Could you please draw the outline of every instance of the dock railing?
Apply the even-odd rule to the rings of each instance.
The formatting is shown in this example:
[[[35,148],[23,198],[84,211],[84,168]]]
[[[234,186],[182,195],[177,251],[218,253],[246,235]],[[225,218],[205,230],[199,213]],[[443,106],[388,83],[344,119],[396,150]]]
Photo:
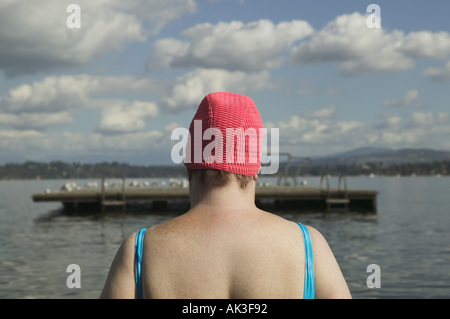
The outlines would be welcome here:
[[[105,211],[107,207],[121,207],[124,212],[126,209],[126,195],[125,188],[126,186],[125,177],[122,178],[121,193],[117,194],[117,193],[112,194],[107,194],[106,189],[106,184],[105,177],[102,177],[101,188],[101,208],[103,213]]]
[[[300,176],[302,167],[302,162],[306,162],[307,167],[311,164],[311,160],[309,157],[305,157],[293,156],[289,153],[279,153],[279,156],[286,156],[287,160],[284,167],[284,170],[278,174],[279,176],[278,175],[277,185],[280,186],[284,185],[288,185],[288,178],[292,178],[293,182],[293,183],[296,187],[299,184],[296,177]],[[290,173],[290,168],[294,165],[293,161],[297,161],[296,162],[297,167],[294,173]]]

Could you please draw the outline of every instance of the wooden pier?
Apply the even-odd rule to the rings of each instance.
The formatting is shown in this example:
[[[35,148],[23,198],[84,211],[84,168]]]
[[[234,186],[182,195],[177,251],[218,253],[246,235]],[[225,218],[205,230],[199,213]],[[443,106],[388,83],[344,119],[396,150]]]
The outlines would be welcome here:
[[[273,204],[278,207],[283,206],[294,207],[300,209],[314,209],[323,210],[339,208],[354,210],[361,210],[376,213],[377,209],[377,191],[347,189],[345,179],[340,179],[338,189],[331,189],[326,178],[322,178],[320,187],[316,188],[299,185],[284,186],[263,184],[256,187],[256,204]],[[50,202],[54,201],[63,203],[66,208],[95,206],[103,210],[115,206],[125,209],[128,203],[139,202],[152,202],[153,207],[161,208],[166,206],[171,201],[189,201],[189,191],[187,185],[151,185],[136,187],[127,187],[124,178],[121,186],[114,188],[107,188],[103,179],[101,187],[87,189],[82,188],[37,194],[32,195],[33,202]]]

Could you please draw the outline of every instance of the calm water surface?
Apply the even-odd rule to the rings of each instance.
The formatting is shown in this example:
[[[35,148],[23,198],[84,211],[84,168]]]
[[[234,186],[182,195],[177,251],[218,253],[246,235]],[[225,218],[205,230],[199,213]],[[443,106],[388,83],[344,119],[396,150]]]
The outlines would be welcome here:
[[[285,209],[276,213],[290,220],[311,225],[320,230],[328,241],[340,265],[354,298],[450,298],[450,177],[422,177],[354,177],[348,179],[349,188],[378,190],[378,213],[374,214],[289,210]],[[103,214],[82,213],[68,214],[63,212],[60,203],[33,203],[30,196],[34,193],[41,193],[47,188],[57,190],[65,181],[0,181],[0,298],[97,298],[102,290],[110,265],[119,245],[127,235],[141,228],[158,224],[176,216],[183,211],[185,207],[174,207],[168,211],[150,212],[144,209],[124,213],[110,212]],[[68,289],[66,282],[69,275],[66,271],[69,264],[78,264],[81,270],[81,288]],[[369,275],[366,268],[371,264],[379,264],[381,272],[381,288],[368,288],[366,282]],[[309,187],[320,184],[318,178],[307,178]],[[337,187],[337,180],[331,179],[332,186]],[[75,181],[82,185],[87,181]]]

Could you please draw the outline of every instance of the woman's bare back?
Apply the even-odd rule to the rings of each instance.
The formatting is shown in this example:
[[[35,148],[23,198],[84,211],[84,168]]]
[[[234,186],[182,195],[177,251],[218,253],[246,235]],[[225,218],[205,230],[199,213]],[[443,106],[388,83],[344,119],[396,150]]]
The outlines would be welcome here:
[[[230,212],[208,211],[199,209],[189,212],[164,224],[151,228],[147,231],[144,243],[143,282],[144,297],[159,298],[303,298],[305,252],[302,234],[298,225],[272,214],[257,209],[249,212]]]

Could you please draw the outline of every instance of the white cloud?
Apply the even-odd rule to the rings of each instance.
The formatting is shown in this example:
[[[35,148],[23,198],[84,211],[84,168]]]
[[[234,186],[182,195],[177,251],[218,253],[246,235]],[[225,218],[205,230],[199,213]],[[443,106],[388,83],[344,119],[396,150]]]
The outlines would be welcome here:
[[[264,123],[268,128],[277,127],[280,129],[280,151],[289,152],[293,154],[306,156],[330,154],[336,152],[341,151],[350,145],[354,147],[365,145],[372,142],[366,139],[372,136],[364,134],[367,129],[367,125],[354,121],[332,121],[326,118],[318,118],[312,119],[304,116],[292,115],[287,121],[283,121],[276,123]]]
[[[307,118],[333,118],[335,115],[336,111],[336,107],[334,105],[329,108],[322,109],[315,111],[310,111],[306,112],[303,116]]]
[[[121,101],[115,102],[111,107],[103,107],[99,127],[99,131],[107,133],[110,132],[115,133],[134,132],[142,130],[146,127],[148,118],[156,117],[158,113],[158,109],[156,104],[152,102],[143,102],[135,101],[132,103],[125,103]]]
[[[449,123],[450,121],[450,115],[449,113],[441,112],[439,114],[438,112],[437,118],[437,122],[441,124]]]
[[[425,113],[421,112],[414,112],[411,116],[411,123],[415,126],[430,126],[434,124],[435,122],[435,117],[433,113],[429,112]]]
[[[430,148],[443,149],[448,145],[448,136],[450,136],[450,113],[445,112],[435,113],[429,112],[423,113],[417,112],[407,117],[395,114],[386,114],[382,117],[383,125],[376,125],[355,121],[338,120],[325,117],[309,118],[305,114],[288,116],[285,120],[274,123],[265,121],[264,126],[268,128],[276,127],[280,129],[280,151],[303,156],[324,155],[369,145],[395,148],[418,147],[425,145]],[[112,160],[126,154],[148,157],[148,163],[156,153],[169,154],[173,143],[170,138],[172,128],[181,127],[179,123],[172,122],[160,131],[123,132],[119,134],[83,133],[61,132],[48,133],[34,130],[0,130],[0,154],[20,155],[25,158],[37,160],[47,160],[51,158],[57,158],[62,155],[76,160],[81,157],[107,156]]]
[[[445,67],[441,69],[437,68],[429,68],[425,70],[424,70],[423,74],[428,77],[433,81],[440,82],[446,82],[450,81],[450,62],[448,62],[445,66]]]
[[[166,139],[164,139],[164,133],[160,131],[146,131],[144,132],[134,132],[123,134],[106,135],[93,133],[86,136],[82,135],[74,135],[73,138],[87,138],[90,140],[86,144],[86,154],[100,154],[103,152],[114,154],[119,154],[122,152],[134,152],[149,153],[153,150],[157,150],[170,142],[170,135],[166,135]]]
[[[276,122],[264,122],[265,127],[270,128],[276,127],[280,129],[280,150],[294,154],[307,156],[318,155],[324,155],[369,145],[375,146],[396,148],[417,147],[428,147],[438,149],[445,149],[450,135],[450,114],[443,112],[438,113],[426,112],[416,112],[408,116],[393,114],[383,114],[381,123],[373,124],[356,121],[337,120],[326,117],[311,118],[307,112],[301,115],[293,115],[284,121]],[[323,109],[316,112],[327,114],[329,109]]]
[[[382,102],[382,105],[388,107],[405,107],[410,105],[414,102],[418,100],[419,100],[419,94],[418,90],[414,89],[416,90],[409,90],[402,98],[396,99],[387,99]]]
[[[104,160],[105,156],[110,156],[110,161],[122,157],[127,154],[132,154],[135,156],[148,156],[148,158],[139,159],[140,162],[151,162],[151,157],[153,153],[162,151],[166,152],[171,145],[170,134],[159,131],[136,132],[130,133],[110,135],[105,135],[98,133],[88,133],[84,134],[68,132],[46,133],[40,131],[28,130],[24,131],[20,130],[0,130],[0,153],[35,160],[48,160],[54,158],[67,157],[76,160],[79,158],[101,158]],[[128,157],[129,160],[133,159]]]
[[[226,91],[242,94],[247,94],[251,92],[265,88],[271,88],[269,71],[263,71],[256,73],[246,73],[239,71],[228,71],[220,69],[197,69],[179,77],[175,82],[171,91],[166,98],[162,98],[161,106],[170,112],[174,112],[186,109],[197,107],[202,99],[211,92]]]
[[[211,92],[228,91],[244,94],[248,94],[261,89],[271,89],[270,76],[268,70],[255,73],[247,73],[239,71],[229,71],[218,69],[198,69],[176,78],[171,85],[153,79],[130,76],[96,76],[92,75],[60,76],[49,76],[29,84],[23,84],[9,90],[7,94],[0,96],[0,123],[11,128],[24,130],[28,129],[43,130],[51,126],[71,123],[77,114],[94,109],[101,110],[97,131],[104,134],[120,134],[145,130],[148,120],[157,116],[160,108],[169,112],[177,112],[184,109],[197,107],[204,96]],[[144,100],[129,99],[130,95],[146,97]]]
[[[154,0],[122,1],[118,0],[98,1],[79,0],[75,2],[80,6],[81,28],[69,29],[65,23],[71,13],[66,12],[67,6],[74,2],[69,0],[44,0],[38,1],[16,0],[14,1],[1,1],[0,6],[0,44],[2,48],[0,52],[0,69],[5,70],[6,74],[13,75],[38,72],[85,65],[91,61],[105,55],[108,51],[121,49],[126,43],[143,42],[150,36],[156,34],[167,22],[177,18],[186,13],[196,11],[196,4],[194,0],[176,0],[164,1]]]
[[[402,52],[406,55],[416,59],[421,58],[430,58],[435,59],[442,60],[447,58],[450,52],[450,34],[446,32],[441,32],[433,33],[429,31],[422,31],[418,32],[412,32],[405,37],[399,49]]]
[[[59,77],[55,76],[49,76],[39,81],[34,82],[31,84],[24,84],[10,90],[6,96],[0,97],[0,103],[1,109],[12,113],[31,112],[43,112],[69,110],[79,109],[85,105],[87,101],[87,96],[93,88],[95,84],[90,76],[63,76]]]
[[[414,147],[421,148],[426,147],[438,149],[445,149],[447,144],[448,137],[450,133],[449,113],[415,112],[408,116],[398,115],[388,115],[385,119],[391,126],[386,126],[375,127],[371,133],[376,133],[378,144],[396,148]]]
[[[392,129],[399,128],[401,124],[403,121],[403,117],[399,115],[395,114],[394,114],[384,113],[386,114],[382,114],[383,123],[378,127],[383,128],[390,128]]]
[[[366,17],[359,13],[341,15],[330,22],[321,30],[314,33],[309,40],[302,43],[292,50],[291,61],[298,64],[304,64],[334,62],[338,63],[339,71],[345,75],[358,75],[373,72],[395,72],[410,69],[414,66],[415,60],[421,58],[444,59],[450,54],[450,34],[446,32],[433,33],[428,31],[414,32],[405,36],[404,32],[395,30],[390,32],[384,29],[369,29],[366,24]]]
[[[41,148],[41,152],[48,150],[46,147],[43,147],[47,140],[44,133],[33,130],[0,130],[0,149],[3,154],[8,154],[30,150],[36,151],[36,147]]]
[[[79,75],[75,76],[49,76],[39,81],[35,81],[31,84],[24,84],[12,89],[5,95],[0,97],[0,123],[18,129],[43,129],[49,126],[68,123],[72,122],[74,115],[80,112],[95,108],[103,110],[99,130],[111,132],[115,130],[119,132],[134,131],[144,128],[143,120],[156,116],[158,111],[156,104],[149,102],[134,101],[130,102],[125,99],[112,99],[111,95],[127,95],[135,93],[142,94],[149,96],[153,93],[160,92],[162,86],[156,81],[150,79],[127,76],[100,76]],[[117,124],[120,119],[121,125]]]
[[[280,143],[287,145],[288,144],[297,145],[306,144],[317,147],[318,146],[322,147],[327,144],[342,140],[344,135],[346,136],[359,135],[360,130],[364,129],[364,124],[354,121],[337,121],[333,119],[335,115],[335,106],[314,111],[308,111],[301,115],[291,115],[288,120],[276,123],[268,122],[264,124],[269,128],[276,127],[280,128]]]
[[[162,1],[158,0],[137,0],[129,1],[115,0],[111,5],[112,8],[116,7],[137,16],[141,21],[145,21],[145,23],[150,25],[150,29],[146,30],[147,34],[155,35],[160,32],[165,25],[171,21],[176,20],[188,13],[192,14],[197,11],[197,4],[195,0],[166,0]],[[111,4],[111,0],[105,2]]]
[[[221,22],[215,25],[209,23],[199,24],[183,31],[181,35],[189,40],[185,41],[169,38],[159,40],[154,44],[152,54],[149,59],[148,65],[150,69],[177,67],[221,68],[226,70],[257,71],[279,67],[283,61],[282,54],[298,41],[310,35],[313,31],[312,27],[305,21],[295,20],[288,22],[281,22],[276,25],[271,20],[260,20],[245,24],[239,21]]]
[[[189,44],[185,42],[172,38],[165,38],[157,41],[154,45],[152,54],[148,62],[148,67],[151,69],[157,69],[170,68],[174,60],[180,59],[187,54],[189,48]]]
[[[16,114],[0,113],[0,124],[8,125],[15,128],[27,130],[32,129],[43,129],[49,126],[73,123],[73,119],[72,115],[67,112],[59,112],[57,113],[23,113],[19,115]]]

